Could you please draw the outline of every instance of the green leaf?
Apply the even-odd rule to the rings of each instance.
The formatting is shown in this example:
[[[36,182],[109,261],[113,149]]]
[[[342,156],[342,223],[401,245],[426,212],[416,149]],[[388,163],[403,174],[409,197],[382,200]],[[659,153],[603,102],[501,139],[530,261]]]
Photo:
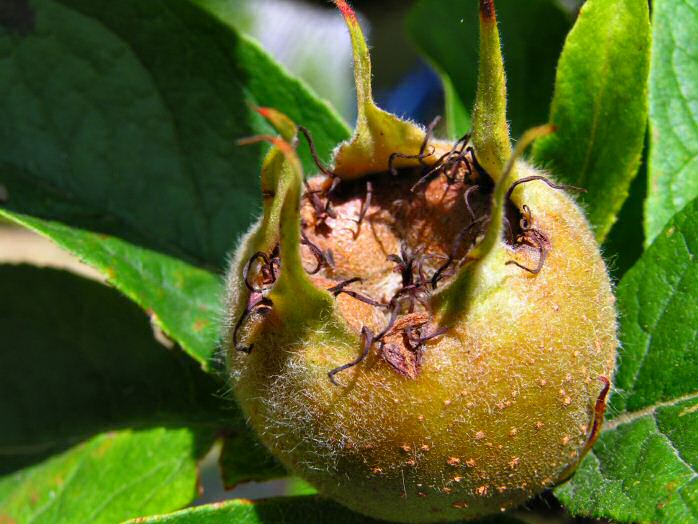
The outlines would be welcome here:
[[[556,494],[572,513],[614,519],[626,522],[698,522],[698,338],[698,330],[695,320],[698,316],[698,198],[677,214],[633,268],[625,276],[617,289],[622,347],[615,383],[616,390],[610,401],[608,421],[597,444],[569,483],[557,489]]]
[[[260,482],[289,476],[282,465],[274,458],[251,432],[245,431],[227,436],[224,441],[219,460],[223,482],[226,489],[231,489],[240,483],[253,481]]]
[[[128,430],[100,435],[58,456],[0,480],[0,522],[6,523],[61,524],[85,523],[96,524],[110,524],[134,517],[175,510],[189,504],[197,495],[197,462],[211,445],[211,436],[207,431],[203,435],[186,428],[160,428]]]
[[[0,328],[3,344],[0,354],[0,475],[0,522],[100,522],[111,523],[135,516],[173,510],[187,505],[197,495],[197,462],[211,446],[217,427],[228,421],[240,420],[236,410],[223,408],[215,396],[221,386],[183,354],[163,347],[153,339],[152,329],[141,311],[118,293],[98,283],[65,272],[24,266],[0,266]],[[78,442],[97,433],[103,433],[82,444]],[[45,458],[60,451],[61,455]]]
[[[571,22],[568,16],[555,0],[527,0],[526,2],[516,1],[498,2],[497,9],[509,89],[509,116],[514,136],[519,136],[530,127],[544,123],[548,117],[548,110],[554,83],[555,65]],[[470,0],[457,0],[446,2],[439,0],[419,0],[410,11],[407,20],[407,29],[412,40],[440,73],[446,89],[447,117],[452,103],[448,88],[451,84],[460,98],[461,107],[473,108],[477,81],[478,48],[478,16],[477,3]],[[469,121],[461,119],[454,129],[456,135],[465,133]]]
[[[627,196],[629,186],[639,167],[647,118],[647,87],[650,45],[649,10],[647,2],[635,0],[588,0],[582,8],[575,25],[568,37],[558,65],[554,99],[551,107],[550,122],[558,127],[556,133],[537,142],[533,152],[534,160],[548,169],[562,182],[582,187],[588,191],[582,198],[599,242],[604,240]]]
[[[237,147],[236,139],[271,130],[248,104],[274,107],[311,130],[321,156],[326,159],[334,146],[350,134],[336,113],[280,68],[259,46],[193,0],[31,0],[15,1],[26,17],[4,17],[0,27],[0,180],[10,194],[5,206],[12,210],[118,236],[139,245],[209,267],[222,268],[226,254],[259,208],[259,167],[266,147]],[[306,146],[301,149],[307,169],[313,165]]]
[[[240,524],[275,524],[281,522],[287,524],[315,522],[331,522],[335,524],[365,524],[384,522],[368,518],[353,512],[335,503],[316,496],[294,496],[296,497],[277,498],[260,501],[238,500],[183,510],[172,514],[134,520],[124,524],[218,524],[225,522]],[[498,516],[480,520],[472,524],[522,524],[517,518],[506,516]]]
[[[471,129],[471,120],[468,109],[464,105],[462,100],[455,88],[451,79],[443,73],[439,73],[443,84],[445,110],[445,114],[448,136],[453,139],[457,139],[461,137]]]
[[[634,179],[631,184],[628,197],[624,203],[618,215],[618,219],[613,226],[602,247],[603,255],[607,262],[609,271],[613,279],[618,280],[636,263],[643,253],[644,234],[643,225],[643,208],[647,192],[647,159],[645,155],[638,175]]]
[[[62,224],[13,213],[0,209],[0,215],[53,240],[60,246],[75,254],[85,262],[99,270],[109,282],[148,312],[155,323],[206,369],[212,369],[212,361],[219,334],[220,299],[222,282],[219,277],[174,258],[141,248],[119,239],[66,226]]]
[[[3,343],[0,353],[0,475],[63,449],[97,433],[124,427],[206,425],[211,433],[225,423],[244,428],[239,413],[232,403],[223,404],[218,395],[222,385],[179,351],[166,348],[154,340],[151,326],[141,311],[113,290],[98,283],[61,271],[35,268],[28,266],[0,266],[0,331]]]
[[[698,195],[698,40],[695,35],[698,24],[698,0],[654,0],[653,5],[653,40],[649,95],[651,143],[650,148],[649,195],[646,204],[646,244],[650,244],[676,212],[680,210]]]

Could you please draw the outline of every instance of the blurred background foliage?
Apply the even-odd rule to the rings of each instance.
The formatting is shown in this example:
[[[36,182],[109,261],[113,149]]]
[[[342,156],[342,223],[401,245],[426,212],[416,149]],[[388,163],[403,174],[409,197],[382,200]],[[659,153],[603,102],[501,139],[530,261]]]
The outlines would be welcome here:
[[[349,123],[354,122],[355,110],[351,49],[343,20],[337,16],[334,6],[326,0],[204,0],[239,29],[255,37],[275,58],[332,104]],[[373,66],[374,87],[379,105],[389,111],[423,123],[428,122],[443,110],[443,92],[440,80],[432,68],[421,55],[417,45],[407,32],[418,20],[409,21],[410,17],[414,19],[425,2],[397,0],[356,0],[351,3],[360,14],[362,26],[371,46]],[[571,21],[583,0],[553,0]],[[473,94],[476,65],[472,60],[462,62],[462,76],[473,80]],[[440,20],[436,17],[424,21],[425,32],[429,32]],[[468,26],[468,30],[476,30],[476,19],[455,21]],[[447,11],[464,0],[442,2]],[[525,60],[526,56],[511,57],[512,67]],[[548,49],[550,56],[558,57],[560,49]],[[547,77],[552,81],[554,71],[549,71]],[[462,50],[453,49],[453,55],[460,54]],[[518,1],[507,0],[515,4],[522,4]],[[477,35],[475,31],[472,35],[474,42]],[[552,20],[559,25],[560,20]],[[504,31],[505,46],[507,36]]]

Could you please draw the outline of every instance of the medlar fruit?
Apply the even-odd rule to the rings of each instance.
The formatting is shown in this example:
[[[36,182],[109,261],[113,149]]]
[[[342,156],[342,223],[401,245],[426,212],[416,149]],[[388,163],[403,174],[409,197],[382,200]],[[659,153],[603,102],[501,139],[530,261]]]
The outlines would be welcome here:
[[[617,346],[614,300],[605,265],[585,217],[563,186],[519,158],[534,138],[553,131],[549,126],[531,130],[511,149],[505,111],[505,83],[493,0],[480,1],[481,59],[472,133],[454,143],[433,139],[434,123],[427,130],[377,109],[371,98],[369,52],[354,14],[344,0],[335,0],[347,21],[354,49],[359,113],[354,138],[338,146],[330,168],[317,161],[319,173],[305,182],[295,149],[307,141],[314,152],[311,134],[271,108],[260,109],[281,135],[250,138],[274,144],[262,167],[264,214],[240,242],[228,278],[226,347],[228,370],[235,396],[260,438],[288,469],[309,481],[322,493],[363,514],[392,521],[427,522],[473,518],[511,508],[569,476],[599,431]]]

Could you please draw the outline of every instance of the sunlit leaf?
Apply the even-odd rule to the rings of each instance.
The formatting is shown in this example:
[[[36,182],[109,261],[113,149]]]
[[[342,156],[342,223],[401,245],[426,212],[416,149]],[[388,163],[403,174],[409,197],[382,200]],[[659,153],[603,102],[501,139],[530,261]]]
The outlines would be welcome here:
[[[654,0],[653,5],[653,39],[649,97],[650,101],[650,160],[648,198],[646,205],[646,243],[650,244],[676,212],[680,210],[698,195],[698,40],[695,35],[698,24],[698,0]]]
[[[557,132],[537,142],[532,153],[536,162],[550,169],[551,173],[563,182],[584,188],[588,191],[581,197],[599,241],[604,239],[616,219],[640,164],[647,119],[647,92],[650,44],[649,8],[647,2],[635,0],[588,0],[583,6],[574,27],[568,36],[558,65],[555,90],[549,121],[557,127]]]

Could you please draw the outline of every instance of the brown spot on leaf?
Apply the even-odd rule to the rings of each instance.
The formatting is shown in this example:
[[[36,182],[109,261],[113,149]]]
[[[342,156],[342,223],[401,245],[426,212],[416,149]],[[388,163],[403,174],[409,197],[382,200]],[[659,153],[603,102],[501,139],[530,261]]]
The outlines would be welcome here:
[[[193,325],[193,327],[194,331],[199,332],[209,325],[209,321],[205,319],[196,319]]]
[[[0,25],[8,29],[10,33],[17,34],[21,36],[26,36],[35,30],[35,13],[33,9],[29,4],[28,0],[2,0],[0,3]]]

